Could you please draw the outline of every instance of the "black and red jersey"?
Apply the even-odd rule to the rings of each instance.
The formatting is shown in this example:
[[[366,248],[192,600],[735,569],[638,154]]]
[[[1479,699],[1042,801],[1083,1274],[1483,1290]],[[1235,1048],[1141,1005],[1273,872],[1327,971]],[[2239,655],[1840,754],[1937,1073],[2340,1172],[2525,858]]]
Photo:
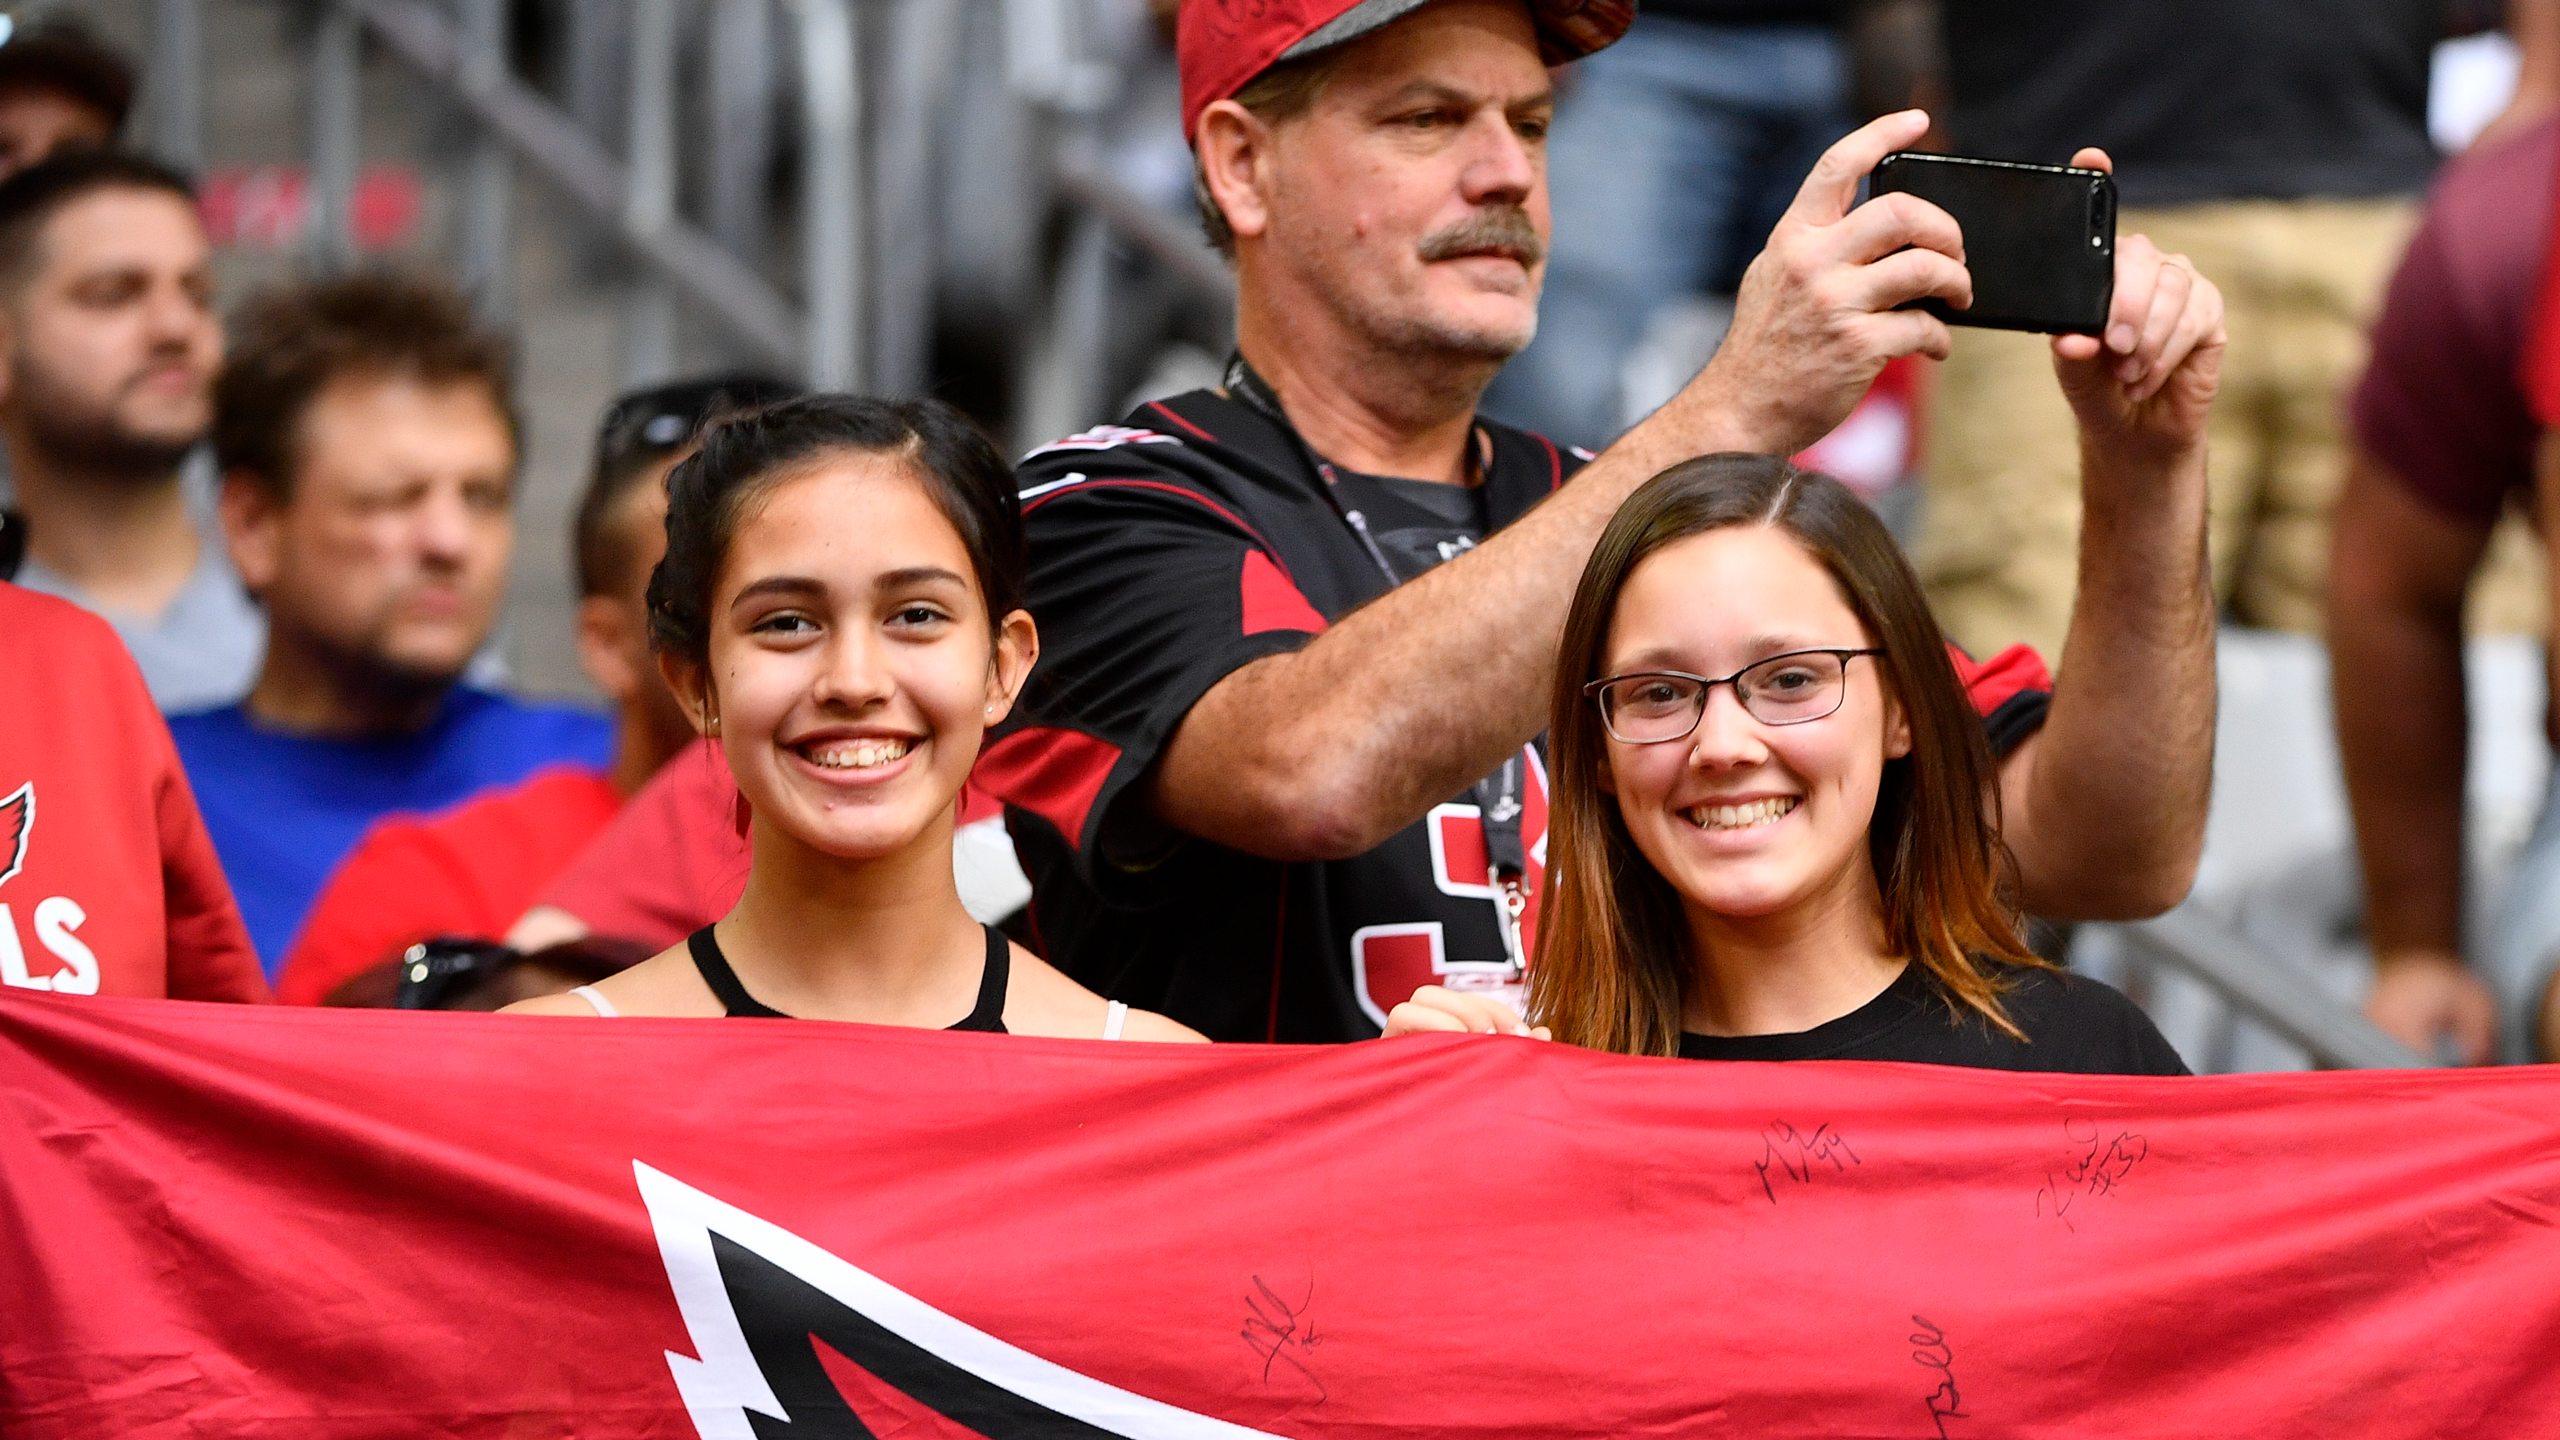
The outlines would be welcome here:
[[[1226,675],[1261,657],[1298,648],[1392,584],[1374,538],[1349,521],[1320,463],[1275,414],[1222,391],[1197,391],[1141,406],[1123,425],[1098,428],[1034,451],[1018,469],[1042,654],[1011,717],[984,750],[974,780],[1006,803],[1007,824],[1035,890],[1031,918],[1049,959],[1094,990],[1166,1014],[1219,1040],[1339,1041],[1376,1036],[1388,1010],[1422,985],[1504,972],[1509,960],[1488,877],[1485,831],[1475,793],[1458,795],[1372,851],[1337,862],[1276,862],[1195,838],[1167,847],[1140,839],[1161,829],[1114,818],[1116,807],[1144,804],[1137,785],[1196,701]],[[1481,510],[1489,532],[1515,520],[1579,470],[1583,458],[1530,433],[1478,420]],[[2040,724],[2049,681],[2030,651],[1962,669],[1999,742],[2013,743]],[[1530,745],[1516,770],[1530,898],[1523,939],[1533,942],[1546,845],[1545,757]],[[1487,687],[1526,683],[1523,677],[1486,674]]]

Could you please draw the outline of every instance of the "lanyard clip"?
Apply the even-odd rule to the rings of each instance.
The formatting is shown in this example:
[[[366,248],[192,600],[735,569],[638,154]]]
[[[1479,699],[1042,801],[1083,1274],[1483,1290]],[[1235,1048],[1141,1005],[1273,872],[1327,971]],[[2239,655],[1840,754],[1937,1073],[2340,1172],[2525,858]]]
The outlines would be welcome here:
[[[1528,967],[1528,958],[1522,938],[1520,921],[1525,912],[1527,896],[1522,877],[1517,872],[1507,873],[1500,865],[1488,868],[1488,883],[1493,890],[1497,921],[1511,969],[1510,978],[1516,981],[1524,978]]]

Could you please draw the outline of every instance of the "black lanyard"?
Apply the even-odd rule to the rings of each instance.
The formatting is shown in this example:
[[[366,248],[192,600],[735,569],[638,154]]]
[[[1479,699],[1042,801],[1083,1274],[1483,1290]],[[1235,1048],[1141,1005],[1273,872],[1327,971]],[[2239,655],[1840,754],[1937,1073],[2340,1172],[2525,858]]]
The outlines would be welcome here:
[[[1500,932],[1515,979],[1524,974],[1528,961],[1520,925],[1530,893],[1522,831],[1521,757],[1515,752],[1494,772],[1470,787],[1480,810],[1488,864],[1488,882]],[[1351,530],[1392,588],[1405,583],[1374,539],[1361,512],[1344,508],[1335,492],[1335,468],[1312,450],[1287,416],[1275,392],[1239,353],[1232,354],[1224,375],[1224,389],[1276,423],[1320,483],[1319,488],[1339,518]]]

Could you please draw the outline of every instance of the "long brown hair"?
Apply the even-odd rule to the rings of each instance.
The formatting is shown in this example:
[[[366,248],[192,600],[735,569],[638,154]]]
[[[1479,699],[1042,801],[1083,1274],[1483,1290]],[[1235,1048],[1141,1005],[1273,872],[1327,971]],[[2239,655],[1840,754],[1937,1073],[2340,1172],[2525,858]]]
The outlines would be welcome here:
[[[1680,896],[1635,846],[1614,799],[1600,789],[1608,741],[1599,712],[1581,687],[1600,676],[1620,591],[1641,560],[1677,540],[1726,527],[1759,525],[1787,534],[1828,571],[1882,653],[1875,661],[1911,725],[1912,751],[1885,764],[1869,832],[1869,854],[1883,899],[1888,944],[1927,969],[1949,996],[2014,1036],[2020,1034],[2001,1009],[1996,964],[2043,966],[2023,943],[2004,892],[2014,892],[2014,863],[1999,838],[1994,765],[1981,723],[1960,684],[1916,577],[1885,527],[1859,498],[1836,480],[1761,455],[1715,454],[1684,462],[1651,479],[1626,501],[1595,546],[1566,619],[1553,685],[1550,738],[1555,773],[1547,877],[1529,993],[1531,1014],[1560,1040],[1617,1053],[1675,1055],[1693,959]]]

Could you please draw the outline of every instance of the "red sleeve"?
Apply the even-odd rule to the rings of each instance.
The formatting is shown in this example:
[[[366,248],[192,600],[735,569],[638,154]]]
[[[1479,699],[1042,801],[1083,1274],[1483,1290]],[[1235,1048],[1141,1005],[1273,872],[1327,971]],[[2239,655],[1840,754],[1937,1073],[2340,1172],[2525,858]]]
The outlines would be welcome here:
[[[154,798],[160,841],[165,912],[167,993],[170,998],[258,1003],[271,999],[262,967],[246,930],[166,726],[150,702],[138,671],[129,666],[135,702],[149,717],[152,735],[160,754],[161,775]]]
[[[2541,274],[2517,379],[2535,421],[2544,428],[2560,425],[2560,185],[2555,185]]]
[[[278,996],[289,1004],[319,1004],[339,984],[419,941],[439,935],[499,937],[612,820],[620,802],[605,777],[583,766],[559,766],[431,817],[397,816],[378,822],[333,873],[298,934],[279,977]]]
[[[2519,370],[2531,367],[2529,341],[2550,248],[2546,231],[2560,159],[2560,128],[2545,120],[2516,137],[2458,157],[2444,169],[2429,199],[2426,215],[2398,265],[2372,328],[2370,358],[2347,403],[2354,434],[2360,447],[2410,493],[2449,519],[2484,530],[2496,520],[2512,491],[2530,492],[2537,425]]]
[[[340,984],[421,939],[456,928],[445,923],[469,902],[445,863],[444,847],[435,843],[428,822],[404,816],[378,823],[337,868],[298,933],[277,980],[277,998],[286,1004],[318,1005]]]
[[[2026,645],[2014,645],[1979,663],[1950,641],[1947,649],[1959,680],[1983,722],[1995,756],[2004,756],[2041,728],[2051,699],[2052,679],[2042,659]]]
[[[739,796],[719,747],[704,740],[670,760],[536,901],[574,914],[596,933],[664,948],[727,913],[743,893],[751,857],[738,822]]]

